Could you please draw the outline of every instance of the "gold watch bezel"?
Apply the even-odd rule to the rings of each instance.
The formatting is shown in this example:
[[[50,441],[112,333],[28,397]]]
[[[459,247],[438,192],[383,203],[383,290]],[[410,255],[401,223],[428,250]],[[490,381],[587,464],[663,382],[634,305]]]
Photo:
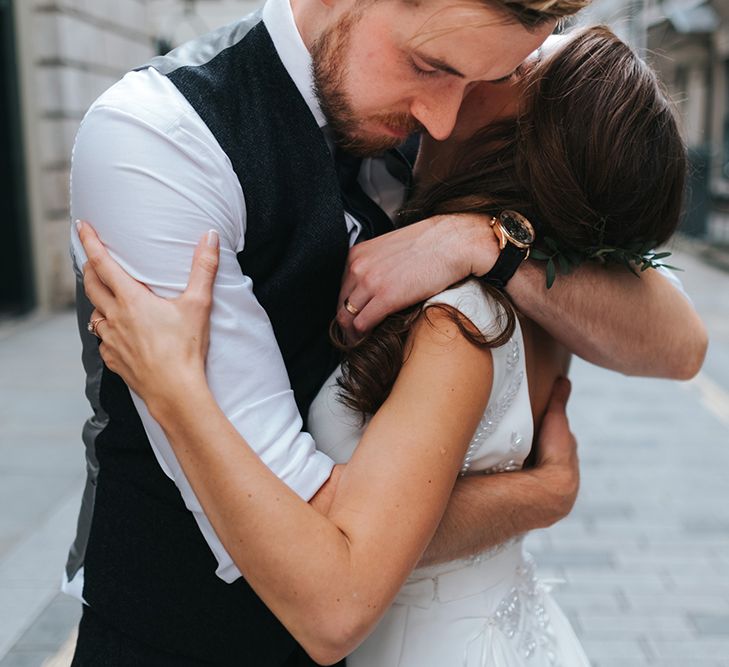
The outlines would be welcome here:
[[[500,212],[498,216],[493,216],[490,223],[496,234],[499,239],[499,246],[501,251],[505,248],[507,242],[522,250],[527,250],[525,260],[529,255],[531,247],[536,237],[534,228],[530,221],[523,215],[513,210],[505,210]],[[506,214],[515,218],[526,227],[532,238],[527,244],[514,238],[504,226],[501,217]]]

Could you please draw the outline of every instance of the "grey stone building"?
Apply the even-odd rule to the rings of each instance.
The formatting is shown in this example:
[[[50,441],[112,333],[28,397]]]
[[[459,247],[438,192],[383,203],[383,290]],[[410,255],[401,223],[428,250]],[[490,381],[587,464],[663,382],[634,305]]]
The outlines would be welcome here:
[[[0,207],[3,235],[0,245],[0,319],[34,309],[52,309],[73,302],[73,281],[68,252],[69,218],[69,166],[74,137],[85,112],[95,98],[131,68],[146,61],[159,50],[176,45],[200,33],[234,20],[251,10],[257,3],[241,0],[0,0]]]
[[[6,243],[0,245],[2,272],[0,310],[7,314],[37,308],[50,308],[66,304],[74,298],[68,253],[68,182],[70,155],[76,131],[85,111],[93,100],[128,68],[150,57],[154,51],[148,29],[146,0],[0,0],[0,23],[3,33],[0,49],[0,91],[6,116],[0,120],[0,177],[5,213]]]

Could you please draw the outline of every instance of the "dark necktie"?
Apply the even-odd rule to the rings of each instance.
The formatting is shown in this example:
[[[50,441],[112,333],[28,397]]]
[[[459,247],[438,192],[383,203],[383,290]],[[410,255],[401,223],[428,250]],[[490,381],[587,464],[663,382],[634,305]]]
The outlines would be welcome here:
[[[393,225],[389,217],[363,190],[358,180],[362,159],[347,153],[337,148],[335,154],[336,169],[344,208],[346,212],[350,213],[362,226],[361,239],[370,239],[393,230]]]
[[[413,184],[413,167],[415,163],[420,144],[420,134],[414,133],[402,144],[398,147],[387,151],[384,156],[385,164],[388,171],[391,175],[405,186],[405,199],[407,199],[411,193]]]

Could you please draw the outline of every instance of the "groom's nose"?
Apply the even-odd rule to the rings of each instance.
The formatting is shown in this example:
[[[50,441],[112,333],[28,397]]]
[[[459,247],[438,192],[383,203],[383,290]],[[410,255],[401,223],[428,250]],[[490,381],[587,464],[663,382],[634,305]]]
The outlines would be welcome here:
[[[453,131],[463,97],[463,87],[451,86],[446,90],[441,89],[419,95],[411,102],[410,111],[411,115],[423,125],[432,138],[441,141],[447,139]]]

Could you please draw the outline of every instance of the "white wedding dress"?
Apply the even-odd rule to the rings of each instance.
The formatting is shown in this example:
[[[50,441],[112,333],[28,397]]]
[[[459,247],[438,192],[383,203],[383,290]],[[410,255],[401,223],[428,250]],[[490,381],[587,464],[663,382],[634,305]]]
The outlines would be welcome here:
[[[536,579],[533,561],[524,550],[521,537],[473,557],[415,570],[371,635],[347,659],[348,667],[588,667],[589,663],[567,619],[543,585]],[[525,368],[521,330],[518,323],[514,335],[506,345],[492,350],[494,375],[490,401],[464,458],[461,474],[485,474],[519,469],[529,452],[534,431]],[[349,460],[361,436],[360,417],[337,401],[336,370],[317,396],[309,412],[309,426],[319,448],[340,464]],[[487,335],[498,324],[498,308],[473,280],[435,296],[430,302],[447,303],[457,308]]]

